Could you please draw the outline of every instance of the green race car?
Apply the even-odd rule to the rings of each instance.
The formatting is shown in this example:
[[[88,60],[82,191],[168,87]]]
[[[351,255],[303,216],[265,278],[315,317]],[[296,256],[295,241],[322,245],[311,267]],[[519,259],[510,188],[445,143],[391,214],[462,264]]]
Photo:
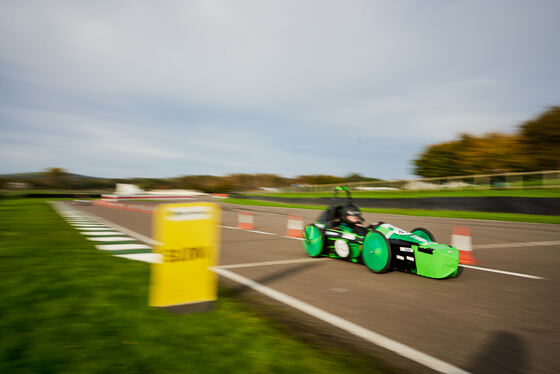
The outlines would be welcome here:
[[[303,232],[304,239],[303,244],[307,254],[311,257],[328,257],[341,259],[357,263],[363,263],[372,271],[376,273],[383,273],[390,270],[398,270],[432,278],[444,278],[457,276],[459,256],[458,250],[452,246],[436,243],[434,237],[426,228],[416,228],[408,232],[392,225],[381,222],[374,225],[366,226],[364,220],[358,207],[353,204],[349,189],[341,186],[336,188],[333,199],[328,209],[322,213],[315,223],[307,225]],[[347,201],[342,205],[338,196],[338,191],[345,191],[347,195]]]

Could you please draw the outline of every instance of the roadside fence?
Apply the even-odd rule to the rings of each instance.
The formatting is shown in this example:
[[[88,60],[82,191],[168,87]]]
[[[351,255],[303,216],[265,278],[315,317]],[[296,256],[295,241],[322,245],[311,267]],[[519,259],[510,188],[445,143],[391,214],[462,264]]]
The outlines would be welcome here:
[[[540,188],[560,188],[560,170],[546,170],[548,171],[528,172],[515,172],[457,176],[418,179],[408,180],[374,181],[348,183],[344,184],[353,191],[404,190],[470,190],[507,189]],[[322,185],[309,185],[293,186],[282,188],[278,188],[279,192],[287,193],[296,192],[331,192],[338,184],[326,184]]]

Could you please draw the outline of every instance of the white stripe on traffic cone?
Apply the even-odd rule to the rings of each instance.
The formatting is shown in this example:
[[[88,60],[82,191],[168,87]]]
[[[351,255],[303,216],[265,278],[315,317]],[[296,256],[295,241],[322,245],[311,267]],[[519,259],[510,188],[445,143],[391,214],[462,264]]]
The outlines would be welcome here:
[[[301,238],[302,237],[303,223],[303,218],[299,216],[290,215],[289,217],[288,215],[287,227],[287,231],[285,235],[286,236],[290,237]]]
[[[453,232],[451,241],[451,245],[458,249],[459,253],[459,263],[462,264],[473,265],[478,263],[473,254],[472,247],[472,241],[469,227],[465,227],[453,226]]]
[[[240,211],[238,215],[238,225],[237,227],[241,229],[247,229],[251,230],[254,229],[253,218],[253,213],[247,212],[242,212]]]

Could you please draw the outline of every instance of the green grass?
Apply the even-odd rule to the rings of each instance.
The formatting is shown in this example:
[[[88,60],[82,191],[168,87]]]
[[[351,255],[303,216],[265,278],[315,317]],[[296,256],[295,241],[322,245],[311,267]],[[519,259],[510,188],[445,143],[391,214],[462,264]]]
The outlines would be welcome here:
[[[358,198],[413,198],[436,197],[475,197],[498,196],[527,197],[560,197],[560,189],[556,188],[545,189],[535,188],[530,189],[512,189],[472,190],[451,190],[429,191],[413,190],[415,191],[358,191],[352,192],[352,196]],[[328,197],[332,197],[334,192],[316,192],[312,193],[274,193],[250,194],[250,196],[267,196],[276,197],[299,198]],[[343,192],[340,196],[345,196]]]
[[[216,311],[199,314],[175,315],[163,310],[147,306],[149,274],[149,265],[116,257],[98,250],[57,215],[43,199],[1,199],[0,204],[0,296],[0,373],[7,373],[223,373],[302,373],[381,372],[371,365],[371,359],[366,360],[323,347],[319,349],[292,336],[239,301],[233,292],[221,289]]]
[[[394,214],[416,216],[473,219],[495,220],[506,221],[526,222],[543,223],[560,224],[560,216],[530,215],[525,214],[503,213],[477,212],[456,211],[436,210],[402,209],[386,209],[360,208],[364,212],[386,214]],[[223,200],[224,203],[229,203],[243,205],[265,206],[306,209],[310,209],[321,210],[325,209],[326,205],[287,204],[249,199],[240,199],[228,198]]]

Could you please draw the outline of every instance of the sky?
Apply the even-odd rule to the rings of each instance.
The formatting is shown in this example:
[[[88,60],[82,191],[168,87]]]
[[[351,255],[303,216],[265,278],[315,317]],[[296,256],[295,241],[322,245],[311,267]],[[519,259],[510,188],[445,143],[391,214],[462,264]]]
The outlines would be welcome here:
[[[461,133],[515,132],[519,125],[560,102],[560,22],[560,1],[491,0],[307,1],[176,0],[156,1],[28,1],[0,1],[0,174],[41,171],[51,167],[61,167],[72,173],[101,177],[172,177],[197,174],[273,173],[289,177],[306,174],[347,175],[351,173],[386,179],[413,178],[413,161],[430,144],[453,140]]]

